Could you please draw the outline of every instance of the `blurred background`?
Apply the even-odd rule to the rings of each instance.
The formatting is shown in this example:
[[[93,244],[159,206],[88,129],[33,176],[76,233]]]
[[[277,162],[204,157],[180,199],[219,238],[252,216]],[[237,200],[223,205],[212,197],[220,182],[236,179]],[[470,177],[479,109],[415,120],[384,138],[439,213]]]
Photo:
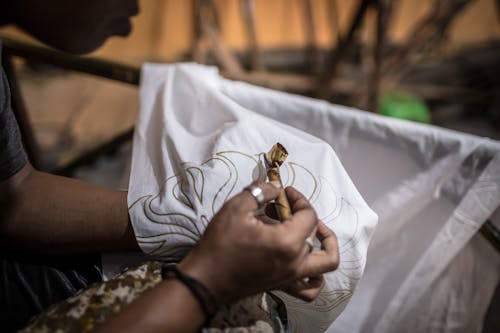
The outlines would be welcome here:
[[[112,38],[101,48],[89,56],[110,60],[109,65],[126,64],[131,78],[137,78],[140,66],[145,62],[171,63],[189,61],[218,66],[223,76],[271,88],[321,99],[388,116],[435,125],[500,140],[500,0],[162,0],[139,0],[141,12],[133,21],[134,29],[129,38]],[[28,60],[14,56],[12,60],[13,70],[18,83],[17,98],[26,114],[27,131],[37,152],[37,166],[42,169],[79,178],[98,185],[116,188],[127,186],[132,131],[138,109],[137,80],[129,84],[61,68],[53,61],[48,63],[32,57]],[[484,332],[499,332],[500,287],[496,292]],[[15,27],[2,27],[0,33],[6,47],[7,39],[38,44]]]
[[[351,0],[140,0],[141,13],[133,19],[134,30],[128,38],[113,38],[91,56],[139,67],[147,61],[168,63],[190,61],[218,66],[224,76],[272,88],[322,99],[394,117],[433,124],[479,135],[500,139],[500,0]],[[138,107],[138,91],[136,86],[66,70],[32,59],[28,61],[14,57],[14,68],[19,84],[21,97],[29,115],[36,143],[40,151],[41,167],[50,170],[75,160],[78,156],[126,131],[133,126]],[[77,168],[76,175],[91,181],[96,167],[103,162],[105,175],[94,181],[115,187],[122,185],[123,164],[130,151],[130,145],[120,146],[109,150],[103,161],[92,161],[91,169]],[[0,34],[14,39],[37,43],[13,27],[0,28]]]

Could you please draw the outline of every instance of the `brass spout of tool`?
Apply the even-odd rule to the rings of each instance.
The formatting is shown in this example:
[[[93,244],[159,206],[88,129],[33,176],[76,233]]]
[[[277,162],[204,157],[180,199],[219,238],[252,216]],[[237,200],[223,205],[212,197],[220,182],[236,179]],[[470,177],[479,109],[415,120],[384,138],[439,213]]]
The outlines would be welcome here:
[[[279,220],[283,221],[291,217],[291,209],[280,177],[279,168],[283,163],[287,157],[288,153],[284,147],[284,146],[277,142],[265,156],[267,164],[267,176],[270,181],[278,181],[281,185],[281,189],[279,194],[275,202],[276,209]]]

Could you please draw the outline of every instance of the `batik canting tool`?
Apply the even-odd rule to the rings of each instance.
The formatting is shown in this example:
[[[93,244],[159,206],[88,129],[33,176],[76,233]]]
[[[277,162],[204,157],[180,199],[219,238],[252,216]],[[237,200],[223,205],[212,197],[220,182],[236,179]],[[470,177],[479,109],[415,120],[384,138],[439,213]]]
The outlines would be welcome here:
[[[280,177],[279,168],[283,163],[287,157],[288,153],[284,147],[284,146],[277,142],[266,155],[265,153],[265,157],[267,164],[267,176],[270,181],[278,181],[281,186],[280,193],[275,201],[275,205],[277,214],[280,221],[286,220],[286,219],[291,217],[291,209]]]

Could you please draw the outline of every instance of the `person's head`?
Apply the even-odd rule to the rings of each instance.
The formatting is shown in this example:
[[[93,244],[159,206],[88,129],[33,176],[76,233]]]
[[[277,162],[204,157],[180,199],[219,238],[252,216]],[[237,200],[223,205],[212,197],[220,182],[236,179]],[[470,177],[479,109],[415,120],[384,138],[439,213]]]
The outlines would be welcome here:
[[[68,52],[79,54],[88,53],[98,48],[111,36],[127,36],[131,30],[130,18],[138,13],[138,7],[137,0],[2,0],[2,15],[3,23],[10,23],[15,24],[36,38],[50,46]]]

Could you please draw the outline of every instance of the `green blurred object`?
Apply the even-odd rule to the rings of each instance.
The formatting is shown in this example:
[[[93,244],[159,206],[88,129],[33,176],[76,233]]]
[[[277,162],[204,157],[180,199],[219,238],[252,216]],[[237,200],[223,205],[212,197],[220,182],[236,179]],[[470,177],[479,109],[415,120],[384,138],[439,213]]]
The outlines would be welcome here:
[[[403,119],[425,123],[430,123],[430,111],[424,102],[417,96],[407,93],[390,91],[392,92],[383,92],[379,101],[379,112],[384,115],[395,118]]]

